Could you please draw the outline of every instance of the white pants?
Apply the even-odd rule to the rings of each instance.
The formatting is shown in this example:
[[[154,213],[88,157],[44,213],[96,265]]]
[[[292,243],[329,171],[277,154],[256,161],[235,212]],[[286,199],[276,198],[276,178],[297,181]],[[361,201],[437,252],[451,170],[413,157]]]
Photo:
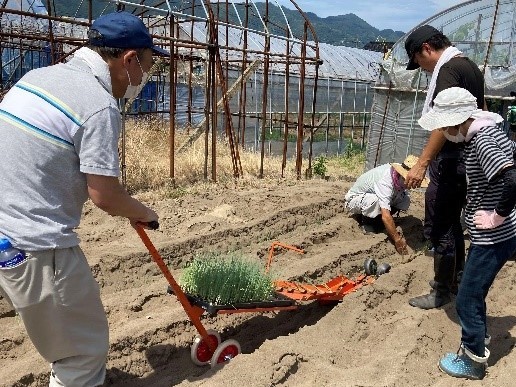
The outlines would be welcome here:
[[[105,367],[108,350],[108,324],[100,297],[99,287],[94,279],[86,259],[81,249],[76,247],[32,252],[27,252],[27,260],[17,267],[0,269],[0,287],[23,321],[29,337],[38,351],[51,365],[50,386],[83,387],[97,386],[103,384],[105,376]]]
[[[372,219],[381,214],[381,210],[377,195],[371,193],[357,194],[352,194],[348,193],[345,197],[345,207],[351,214],[361,214]],[[408,195],[404,195],[401,199],[391,204],[391,206],[403,211],[405,211],[409,208],[410,202],[410,198]]]

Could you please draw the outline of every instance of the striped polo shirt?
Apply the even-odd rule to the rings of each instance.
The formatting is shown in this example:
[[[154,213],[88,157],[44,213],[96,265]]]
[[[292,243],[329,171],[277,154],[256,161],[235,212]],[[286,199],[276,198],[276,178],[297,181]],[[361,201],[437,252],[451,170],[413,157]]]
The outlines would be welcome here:
[[[88,198],[86,174],[119,176],[118,141],[121,119],[117,103],[110,91],[110,81],[97,79],[88,63],[78,58],[73,58],[70,62],[33,70],[27,73],[4,97],[0,105],[0,235],[9,238],[15,246],[29,251],[71,247],[80,243],[74,228],[79,226],[83,204]]]
[[[503,181],[499,178],[499,174],[505,166],[514,164],[513,153],[515,149],[515,143],[509,140],[506,134],[497,127],[483,127],[470,141],[465,143],[465,161],[468,184],[467,192],[466,221],[472,244],[485,245],[498,243],[514,237],[516,233],[516,213],[514,209],[501,225],[493,229],[483,230],[477,229],[473,223],[474,213],[478,210],[494,210],[502,194],[503,188]]]

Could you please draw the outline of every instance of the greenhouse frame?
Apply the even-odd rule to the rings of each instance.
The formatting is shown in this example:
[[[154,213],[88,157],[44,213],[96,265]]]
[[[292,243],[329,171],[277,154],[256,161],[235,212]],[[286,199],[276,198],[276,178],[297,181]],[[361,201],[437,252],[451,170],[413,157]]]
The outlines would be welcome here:
[[[170,177],[174,178],[175,155],[204,135],[206,151],[204,166],[206,179],[217,180],[216,139],[223,137],[232,154],[234,177],[243,175],[238,155],[243,148],[261,153],[263,175],[263,158],[269,154],[282,155],[282,175],[287,157],[295,157],[297,177],[311,176],[312,157],[316,154],[341,154],[352,146],[365,146],[365,136],[369,123],[373,92],[371,88],[379,76],[382,53],[347,47],[319,43],[316,34],[307,17],[295,2],[290,1],[303,20],[301,36],[296,36],[283,9],[276,0],[253,1],[168,0],[107,1],[97,14],[91,0],[81,1],[75,14],[88,17],[64,17],[51,8],[52,2],[37,0],[4,0],[0,9],[2,28],[0,44],[1,58],[0,98],[25,73],[31,69],[64,61],[78,49],[86,44],[86,32],[92,21],[101,14],[117,10],[125,10],[139,16],[150,29],[156,42],[171,52],[171,56],[154,67],[148,82],[138,99],[121,107],[125,121],[149,114],[156,115],[170,127]],[[175,136],[178,131],[189,133],[189,140],[176,146]]]

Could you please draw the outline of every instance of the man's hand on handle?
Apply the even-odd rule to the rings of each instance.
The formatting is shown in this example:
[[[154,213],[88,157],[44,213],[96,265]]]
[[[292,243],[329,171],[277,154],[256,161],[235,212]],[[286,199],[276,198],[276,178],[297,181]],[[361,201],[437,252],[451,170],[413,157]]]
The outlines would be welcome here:
[[[158,221],[159,219],[158,215],[151,209],[148,207],[146,207],[146,213],[143,217],[135,218],[129,218],[131,225],[136,229],[136,225],[140,226],[146,229],[157,229],[156,225],[159,225]]]

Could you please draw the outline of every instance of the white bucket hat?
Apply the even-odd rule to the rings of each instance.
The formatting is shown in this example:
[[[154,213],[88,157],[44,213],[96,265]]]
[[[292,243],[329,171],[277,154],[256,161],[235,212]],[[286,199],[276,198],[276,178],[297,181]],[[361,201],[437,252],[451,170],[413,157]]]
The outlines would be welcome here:
[[[424,129],[430,131],[440,128],[448,127],[458,125],[466,121],[475,113],[480,110],[477,106],[477,99],[468,90],[457,87],[451,87],[438,93],[434,100],[432,109],[421,117],[418,121],[419,125]]]

